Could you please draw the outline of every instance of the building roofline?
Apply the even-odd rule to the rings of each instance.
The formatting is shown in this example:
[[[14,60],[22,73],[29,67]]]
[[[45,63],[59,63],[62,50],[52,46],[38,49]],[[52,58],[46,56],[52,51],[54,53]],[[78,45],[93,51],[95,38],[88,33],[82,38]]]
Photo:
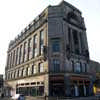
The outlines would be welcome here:
[[[60,5],[64,4],[70,7],[74,10],[77,10],[81,15],[81,11],[71,4],[66,1],[62,0],[59,4]]]
[[[29,23],[30,24],[26,26],[21,32],[21,33],[16,36],[15,39],[10,41],[9,45],[8,49],[9,48],[22,36],[30,27],[31,26],[36,22],[37,22],[37,21],[43,12],[45,12],[47,8],[48,9],[50,7],[57,7],[62,5],[63,4],[68,6],[72,8],[72,9],[77,11],[81,14],[80,10],[75,7],[69,3],[63,0],[58,4],[56,5],[49,5],[38,15],[33,19],[35,20],[33,20]]]

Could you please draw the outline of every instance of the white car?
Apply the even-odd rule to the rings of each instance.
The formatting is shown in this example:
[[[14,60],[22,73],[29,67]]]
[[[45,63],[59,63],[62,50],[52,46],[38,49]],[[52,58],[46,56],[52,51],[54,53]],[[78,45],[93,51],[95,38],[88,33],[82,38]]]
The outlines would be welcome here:
[[[25,100],[25,98],[23,94],[15,94],[12,98],[12,100]]]

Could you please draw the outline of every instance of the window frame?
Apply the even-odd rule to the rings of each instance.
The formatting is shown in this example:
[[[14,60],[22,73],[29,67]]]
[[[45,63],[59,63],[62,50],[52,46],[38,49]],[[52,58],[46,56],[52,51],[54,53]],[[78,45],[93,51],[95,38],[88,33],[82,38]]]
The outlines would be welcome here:
[[[52,51],[53,53],[60,52],[61,47],[60,42],[60,38],[52,38],[51,41],[51,45]]]

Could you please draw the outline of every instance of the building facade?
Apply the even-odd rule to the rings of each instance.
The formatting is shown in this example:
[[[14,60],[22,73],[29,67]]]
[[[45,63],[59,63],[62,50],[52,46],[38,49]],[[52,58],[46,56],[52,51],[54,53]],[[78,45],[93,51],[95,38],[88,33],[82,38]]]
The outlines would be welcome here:
[[[93,76],[94,82],[93,89],[94,91],[95,96],[96,95],[100,95],[100,63],[92,60],[90,62],[91,72],[95,74]]]
[[[2,96],[3,92],[4,83],[3,76],[4,75],[0,74],[0,98]]]
[[[12,87],[11,94],[17,93],[21,93],[26,95],[35,96],[73,96],[71,97],[80,96],[89,96],[93,94],[93,85],[92,74],[90,73],[89,58],[89,53],[87,39],[86,32],[86,28],[84,23],[84,19],[82,16],[81,12],[76,8],[70,4],[64,1],[62,1],[59,5],[55,6],[49,6],[37,17],[17,36],[14,40],[10,42],[7,54],[7,63],[5,71],[6,81],[9,86]]]

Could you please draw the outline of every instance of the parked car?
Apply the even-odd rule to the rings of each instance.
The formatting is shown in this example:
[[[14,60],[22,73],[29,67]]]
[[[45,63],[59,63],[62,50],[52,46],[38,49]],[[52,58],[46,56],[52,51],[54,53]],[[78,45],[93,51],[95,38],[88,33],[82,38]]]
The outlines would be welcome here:
[[[22,94],[14,94],[16,95],[12,96],[12,100],[25,100],[25,96]]]

